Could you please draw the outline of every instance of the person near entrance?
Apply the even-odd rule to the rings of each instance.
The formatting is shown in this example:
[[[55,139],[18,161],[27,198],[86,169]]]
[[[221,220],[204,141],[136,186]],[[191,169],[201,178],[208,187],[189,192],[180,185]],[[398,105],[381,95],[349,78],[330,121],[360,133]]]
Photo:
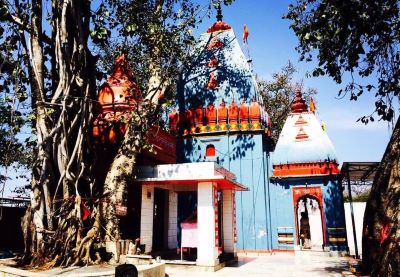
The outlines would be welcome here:
[[[300,234],[301,242],[303,249],[311,249],[311,244],[310,227],[308,213],[304,212],[301,212],[300,227]]]

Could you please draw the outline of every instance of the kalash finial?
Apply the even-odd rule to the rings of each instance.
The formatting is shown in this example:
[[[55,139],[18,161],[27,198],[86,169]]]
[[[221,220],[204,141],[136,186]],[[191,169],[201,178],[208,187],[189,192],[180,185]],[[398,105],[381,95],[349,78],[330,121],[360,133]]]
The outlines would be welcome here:
[[[295,98],[291,107],[291,112],[294,113],[299,113],[306,112],[308,111],[307,106],[304,99],[303,99],[301,91],[301,87],[298,85],[297,84],[295,91]]]
[[[221,0],[213,0],[213,4],[217,11],[217,22],[216,22],[206,31],[209,33],[211,33],[219,31],[223,31],[231,29],[231,27],[226,23],[222,21],[223,17],[222,15]]]

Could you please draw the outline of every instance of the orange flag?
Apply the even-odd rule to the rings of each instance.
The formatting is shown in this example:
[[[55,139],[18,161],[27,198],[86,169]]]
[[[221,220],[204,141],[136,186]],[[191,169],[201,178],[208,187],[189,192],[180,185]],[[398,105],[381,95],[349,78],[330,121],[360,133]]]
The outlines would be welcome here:
[[[249,34],[248,28],[246,24],[244,25],[243,36],[243,42],[247,44],[247,42]]]
[[[316,107],[316,105],[314,100],[311,96],[310,101],[310,112],[315,113]]]

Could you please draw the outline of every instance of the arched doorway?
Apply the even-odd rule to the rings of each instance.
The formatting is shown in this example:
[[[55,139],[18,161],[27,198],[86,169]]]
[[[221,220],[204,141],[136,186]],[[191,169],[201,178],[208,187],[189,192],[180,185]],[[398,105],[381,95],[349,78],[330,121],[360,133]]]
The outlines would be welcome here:
[[[293,188],[294,209],[296,230],[297,245],[301,245],[303,249],[323,249],[325,242],[325,225],[323,208],[322,203],[322,192],[320,187],[308,187],[304,188]]]

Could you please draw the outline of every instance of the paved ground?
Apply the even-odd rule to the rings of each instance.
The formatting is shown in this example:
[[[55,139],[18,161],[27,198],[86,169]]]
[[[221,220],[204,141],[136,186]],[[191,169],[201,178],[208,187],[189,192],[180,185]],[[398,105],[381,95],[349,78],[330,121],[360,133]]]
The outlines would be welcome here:
[[[167,266],[166,273],[169,277],[178,277],[180,276],[189,277],[226,276],[233,277],[262,276],[282,276],[286,277],[291,276],[341,276],[341,272],[348,270],[348,259],[344,258],[336,258],[320,256],[305,256],[299,257],[298,255],[278,253],[270,256],[248,257],[239,257],[239,261],[238,264],[226,267],[216,272],[200,272],[190,268],[181,269],[168,267]]]
[[[297,276],[341,276],[341,271],[348,271],[348,258],[329,257],[312,253],[299,254],[281,253],[277,253],[272,255],[258,256],[245,256],[239,257],[239,262],[215,272],[207,272],[199,270],[196,266],[166,267],[166,276],[171,277],[216,277],[227,276],[231,277],[266,276],[270,277],[279,276],[286,277]],[[106,265],[102,266],[78,267],[63,268],[65,269],[57,268],[44,272],[28,272],[29,275],[17,273],[16,275],[41,277],[46,276],[113,276],[115,271],[114,266]],[[7,265],[4,259],[0,264],[0,272],[2,269],[1,264]],[[21,271],[18,268],[13,270]]]

